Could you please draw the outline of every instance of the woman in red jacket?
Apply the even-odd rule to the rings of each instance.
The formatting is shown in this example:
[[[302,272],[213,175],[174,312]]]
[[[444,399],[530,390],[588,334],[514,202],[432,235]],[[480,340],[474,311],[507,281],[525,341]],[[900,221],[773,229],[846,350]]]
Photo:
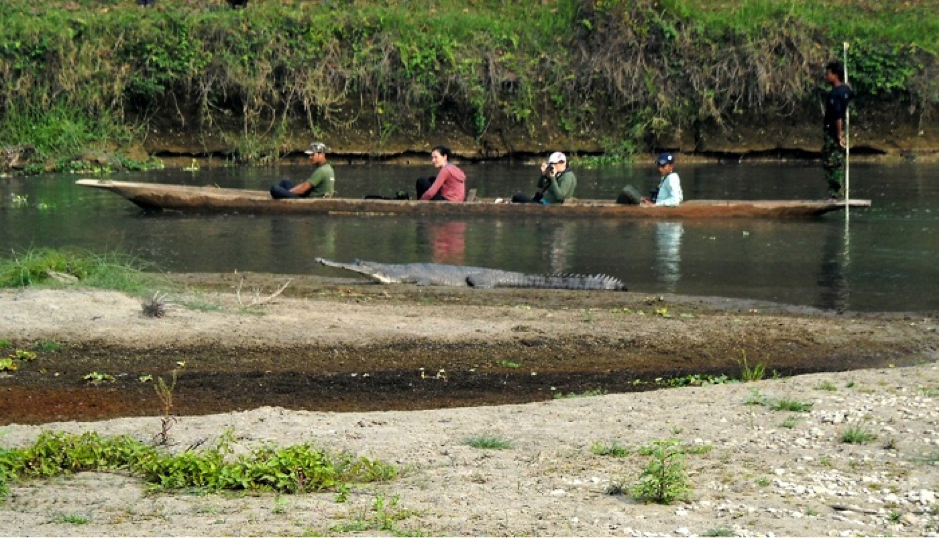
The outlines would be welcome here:
[[[450,149],[444,146],[437,146],[432,150],[431,155],[432,164],[440,170],[435,178],[419,178],[416,182],[417,195],[419,200],[434,200],[456,202],[465,202],[465,183],[466,177],[463,171],[454,164],[449,163]]]

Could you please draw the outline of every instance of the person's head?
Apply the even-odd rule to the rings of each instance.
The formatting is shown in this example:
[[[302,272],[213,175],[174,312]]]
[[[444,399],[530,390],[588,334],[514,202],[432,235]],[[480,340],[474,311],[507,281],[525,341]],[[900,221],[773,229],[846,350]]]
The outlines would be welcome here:
[[[565,154],[559,152],[555,152],[550,155],[548,160],[548,164],[553,167],[556,173],[559,173],[565,170],[567,165],[566,161],[567,161]]]
[[[309,157],[310,161],[316,164],[323,164],[326,160],[326,155],[329,149],[323,142],[313,142],[305,152]]]
[[[844,70],[843,64],[838,61],[831,61],[826,65],[824,77],[826,81],[833,84],[843,82]]]
[[[431,156],[432,163],[436,168],[441,168],[449,163],[449,159],[451,152],[450,148],[440,145],[432,149]]]
[[[662,175],[666,175],[672,172],[674,168],[675,163],[675,159],[674,155],[668,152],[665,152],[660,154],[657,158],[656,162],[658,169]]]

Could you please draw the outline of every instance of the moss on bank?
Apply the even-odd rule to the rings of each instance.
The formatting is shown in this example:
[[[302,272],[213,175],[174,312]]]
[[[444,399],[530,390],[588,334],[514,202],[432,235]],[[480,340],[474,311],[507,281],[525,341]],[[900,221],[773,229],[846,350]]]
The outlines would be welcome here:
[[[204,141],[205,150],[225,153],[244,163],[267,163],[299,147],[298,141],[325,134],[376,151],[395,148],[420,149],[426,139],[463,137],[478,146],[480,154],[512,152],[512,139],[604,152],[623,159],[648,148],[677,146],[677,131],[726,127],[746,120],[818,114],[821,65],[848,50],[850,78],[859,95],[856,106],[904,111],[900,121],[918,125],[937,111],[937,8],[925,2],[727,0],[719,3],[702,0],[556,0],[545,2],[475,0],[322,3],[310,0],[253,1],[246,10],[230,10],[222,0],[157,1],[155,8],[140,8],[131,0],[75,0],[68,2],[10,0],[0,4],[0,70],[6,82],[0,90],[0,145],[31,144],[37,149],[31,170],[67,168],[79,150],[139,147],[156,133],[183,132]]]

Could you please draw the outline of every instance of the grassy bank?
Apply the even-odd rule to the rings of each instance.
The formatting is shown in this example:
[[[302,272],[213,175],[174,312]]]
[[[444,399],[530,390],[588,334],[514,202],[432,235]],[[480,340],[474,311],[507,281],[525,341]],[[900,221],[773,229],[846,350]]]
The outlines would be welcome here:
[[[245,10],[230,10],[222,0],[157,0],[156,8],[140,8],[131,0],[77,0],[70,2],[11,0],[0,3],[0,70],[6,82],[0,89],[0,145],[33,144],[37,152],[32,172],[52,162],[61,170],[76,152],[88,148],[109,150],[141,143],[153,124],[171,122],[177,128],[219,138],[242,162],[265,163],[292,148],[292,137],[346,129],[366,131],[378,147],[394,138],[421,140],[446,125],[480,139],[505,127],[539,140],[550,131],[601,138],[608,153],[627,156],[652,144],[656,137],[683,125],[732,122],[743,114],[785,114],[818,107],[821,67],[827,60],[842,57],[843,43],[849,41],[849,75],[862,103],[899,103],[916,117],[937,110],[937,7],[926,2],[728,0],[716,3],[703,0],[559,0],[543,2],[474,0],[324,3],[308,0],[255,1]]]

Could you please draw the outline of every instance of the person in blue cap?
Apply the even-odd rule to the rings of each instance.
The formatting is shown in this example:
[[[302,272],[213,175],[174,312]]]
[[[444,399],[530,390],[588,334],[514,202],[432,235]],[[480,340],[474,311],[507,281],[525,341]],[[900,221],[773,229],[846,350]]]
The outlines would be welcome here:
[[[679,205],[683,200],[683,194],[679,176],[674,170],[675,162],[675,158],[673,154],[667,152],[659,155],[656,162],[661,178],[658,189],[652,191],[650,198],[643,198],[639,204],[643,206],[657,206],[674,207]]]

